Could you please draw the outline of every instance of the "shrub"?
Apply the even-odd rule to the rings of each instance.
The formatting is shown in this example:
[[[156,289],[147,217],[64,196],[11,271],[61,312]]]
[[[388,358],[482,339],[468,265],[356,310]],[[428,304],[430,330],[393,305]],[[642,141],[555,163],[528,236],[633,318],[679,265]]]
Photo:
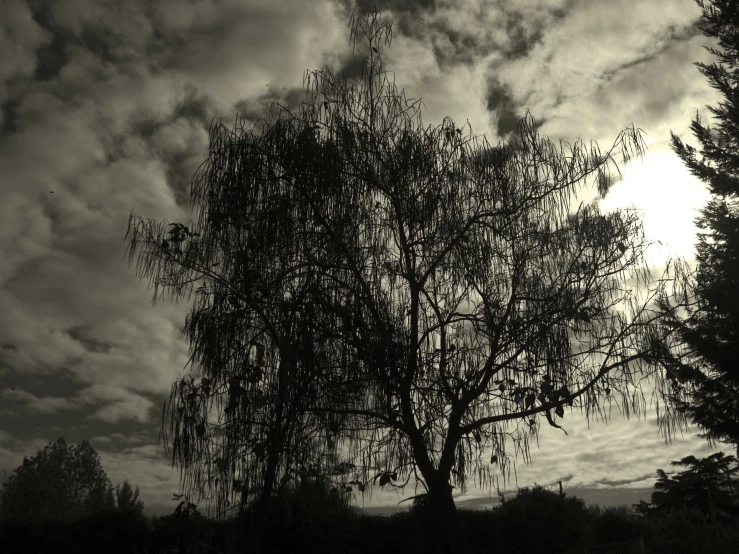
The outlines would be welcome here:
[[[505,530],[503,547],[509,547],[511,552],[532,553],[557,553],[589,546],[592,542],[592,516],[582,499],[554,493],[537,485],[532,491],[527,488],[519,489],[516,497],[510,500],[505,500],[493,513],[498,520],[501,529]]]
[[[596,506],[591,512],[593,515],[592,523],[593,527],[593,539],[595,544],[601,544],[625,541],[641,536],[643,537],[647,535],[647,529],[648,525],[646,521],[637,517],[628,505],[622,505],[620,506],[612,506],[601,508]]]

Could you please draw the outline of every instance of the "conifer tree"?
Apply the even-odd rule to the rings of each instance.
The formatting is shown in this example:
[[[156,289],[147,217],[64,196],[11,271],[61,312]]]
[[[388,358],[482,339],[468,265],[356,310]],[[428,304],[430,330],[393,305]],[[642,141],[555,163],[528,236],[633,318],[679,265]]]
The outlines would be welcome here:
[[[667,355],[665,364],[674,385],[668,404],[678,413],[689,418],[707,433],[697,435],[713,444],[717,441],[735,445],[739,456],[739,198],[739,156],[736,151],[739,141],[739,5],[731,0],[715,0],[708,6],[701,0],[696,0],[703,11],[703,34],[718,39],[721,50],[703,46],[718,58],[719,64],[694,63],[708,79],[712,87],[721,92],[726,99],[716,108],[707,106],[718,122],[715,129],[703,125],[698,114],[692,123],[691,130],[702,146],[701,159],[696,156],[696,150],[671,132],[673,149],[692,173],[707,185],[712,196],[696,221],[699,231],[696,247],[697,272],[685,277],[683,285],[693,299],[685,314],[678,315],[666,304],[662,306],[673,314],[667,321],[682,339],[681,350]]]

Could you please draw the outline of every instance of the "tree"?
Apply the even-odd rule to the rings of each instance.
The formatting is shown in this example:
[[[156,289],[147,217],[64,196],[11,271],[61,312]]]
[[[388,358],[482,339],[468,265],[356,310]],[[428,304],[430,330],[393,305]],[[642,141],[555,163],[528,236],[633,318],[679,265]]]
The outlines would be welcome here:
[[[673,314],[666,321],[682,338],[681,346],[665,357],[665,365],[676,383],[672,394],[666,396],[668,403],[681,417],[687,417],[707,433],[697,435],[713,445],[718,442],[735,445],[739,457],[739,311],[739,159],[736,155],[736,145],[739,138],[739,97],[737,91],[739,48],[739,5],[729,0],[714,1],[708,8],[702,0],[696,0],[703,11],[703,32],[706,36],[718,38],[722,51],[705,47],[720,59],[720,64],[695,63],[711,84],[727,98],[718,108],[707,107],[720,122],[716,132],[702,125],[699,116],[692,122],[691,129],[702,145],[702,159],[696,159],[696,150],[672,133],[672,148],[694,175],[708,184],[712,197],[696,221],[700,231],[697,238],[696,252],[697,272],[686,276],[683,287],[692,300],[685,313],[675,312],[669,304],[664,307]]]
[[[253,145],[246,143],[212,150],[209,170],[200,172],[193,188],[193,204],[201,203],[202,209],[197,226],[147,220],[131,216],[128,235],[130,260],[140,247],[137,269],[140,275],[149,277],[155,287],[154,301],[161,286],[179,297],[193,292],[184,285],[203,279],[194,309],[187,317],[184,331],[190,343],[191,363],[203,376],[197,385],[191,375],[175,383],[162,413],[165,448],[172,438],[172,461],[180,466],[183,486],[197,492],[199,499],[215,497],[217,517],[223,517],[232,506],[244,513],[247,504],[254,503],[248,543],[251,551],[259,552],[270,499],[277,486],[302,475],[325,475],[324,466],[333,462],[314,438],[321,423],[301,408],[320,384],[317,359],[329,360],[332,345],[313,329],[320,316],[311,299],[315,280],[308,274],[297,277],[286,272],[284,267],[300,263],[300,240],[290,228],[292,219],[299,216],[274,199],[279,189],[270,190],[269,184],[255,181],[250,189],[238,179],[221,179],[221,172],[233,170],[235,152]],[[217,421],[208,418],[214,404],[218,411]],[[211,142],[229,138],[219,137],[214,129]],[[265,237],[277,237],[272,245]],[[277,246],[265,256],[265,248]]]
[[[734,456],[725,456],[720,452],[699,460],[692,456],[685,457],[679,461],[672,461],[670,465],[687,467],[688,469],[670,477],[661,469],[656,470],[659,478],[655,484],[650,503],[642,501],[634,506],[638,513],[645,515],[653,515],[668,514],[689,507],[697,507],[705,517],[723,521],[739,515],[739,491],[737,479],[732,479],[739,471],[739,467]]]
[[[139,516],[143,516],[144,509],[144,505],[143,501],[139,499],[139,489],[138,485],[134,491],[128,479],[126,479],[122,485],[120,483],[116,485],[116,507],[119,512],[131,513]]]
[[[555,493],[538,485],[531,489],[525,487],[519,489],[515,497],[504,501],[494,509],[503,529],[509,530],[510,534],[505,538],[521,552],[534,553],[542,552],[559,553],[580,549],[586,549],[595,542],[590,532],[594,518],[587,509],[584,500]],[[536,522],[537,532],[530,532],[532,522]]]
[[[24,458],[23,464],[16,469],[0,490],[0,518],[10,521],[33,522],[54,520],[69,521],[79,519],[96,512],[114,509],[115,505],[112,486],[100,464],[98,455],[86,440],[76,447],[68,446],[63,437],[38,452],[32,459]]]
[[[593,538],[592,542],[596,544],[604,544],[629,540],[640,536],[644,537],[648,528],[647,524],[631,506],[625,505],[601,507],[596,504],[588,506],[587,510],[592,522]]]
[[[414,475],[426,490],[433,523],[447,551],[464,552],[467,547],[454,506],[453,488],[465,489],[466,478],[473,467],[482,485],[489,483],[490,466],[499,463],[505,479],[507,434],[526,457],[529,436],[538,436],[540,416],[560,430],[566,405],[600,413],[600,402],[620,393],[626,417],[639,407],[635,374],[651,376],[662,344],[672,341],[671,331],[658,324],[667,316],[656,309],[655,300],[667,298],[672,273],[655,280],[643,258],[647,245],[638,216],[630,211],[600,212],[597,200],[587,204],[578,196],[593,180],[602,198],[609,190],[616,149],[626,163],[634,151],[641,156],[643,142],[633,126],[620,134],[612,149],[604,154],[594,145],[587,156],[578,141],[567,156],[539,137],[531,114],[520,123],[517,143],[483,148],[448,118],[438,128],[423,128],[417,102],[411,104],[386,78],[379,49],[382,36],[389,46],[392,29],[372,9],[367,19],[353,20],[352,38],[360,29],[369,41],[362,82],[350,86],[345,77],[336,79],[327,68],[306,74],[311,97],[294,113],[276,103],[260,136],[242,136],[226,145],[212,132],[211,158],[230,162],[210,165],[208,186],[193,187],[193,200],[205,204],[196,231],[182,225],[183,248],[169,255],[171,239],[162,241],[165,226],[129,226],[133,251],[139,239],[151,250],[138,264],[156,286],[165,283],[181,296],[195,281],[188,267],[216,282],[213,305],[238,304],[228,312],[244,324],[235,349],[210,348],[214,371],[233,362],[252,368],[261,350],[260,387],[236,393],[244,401],[280,391],[279,377],[305,365],[307,378],[293,380],[296,401],[290,404],[318,450],[350,460],[338,468],[353,476],[343,490],[371,493],[372,485],[404,487]],[[234,449],[267,421],[276,422],[274,409],[241,404],[232,435]],[[269,332],[268,308],[288,314],[313,311],[295,327],[304,339],[296,342],[290,333]],[[180,433],[180,449],[196,459],[206,448],[202,419],[191,419],[187,433]],[[191,381],[181,392],[194,402],[202,393]],[[524,425],[524,433],[506,433],[503,428],[511,420]],[[220,455],[224,473],[236,456]],[[193,412],[180,405],[183,419]]]
[[[343,467],[331,437],[337,435],[339,422],[333,417],[308,413],[303,406],[314,401],[333,359],[342,356],[332,335],[336,322],[331,313],[321,310],[315,293],[319,278],[305,261],[314,248],[304,227],[310,207],[294,202],[282,181],[268,178],[270,156],[259,153],[278,143],[284,131],[278,126],[259,137],[238,137],[221,126],[211,127],[211,156],[193,182],[192,201],[201,208],[197,223],[184,224],[146,220],[131,214],[127,236],[130,263],[138,250],[137,272],[154,284],[154,303],[160,290],[169,289],[173,297],[191,296],[196,281],[203,280],[196,292],[197,301],[183,329],[190,343],[190,364],[203,375],[197,385],[192,375],[175,383],[162,413],[165,448],[172,438],[172,461],[180,466],[183,486],[197,492],[199,499],[215,497],[218,518],[236,506],[243,512],[248,503],[254,502],[248,544],[251,551],[259,551],[262,530],[272,494],[293,479],[309,479],[336,473],[336,466]],[[219,420],[209,420],[209,411],[216,405]],[[346,387],[336,394],[349,394],[351,389]],[[306,268],[300,275],[295,269]]]

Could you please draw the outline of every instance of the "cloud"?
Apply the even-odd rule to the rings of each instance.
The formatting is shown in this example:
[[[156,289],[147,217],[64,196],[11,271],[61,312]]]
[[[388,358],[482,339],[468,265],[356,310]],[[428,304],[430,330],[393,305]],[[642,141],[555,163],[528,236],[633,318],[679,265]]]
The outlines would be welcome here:
[[[74,402],[68,398],[52,397],[50,396],[40,397],[16,387],[16,390],[3,390],[0,395],[7,400],[15,400],[25,404],[26,408],[33,412],[50,414],[60,411],[74,409],[75,407]]]

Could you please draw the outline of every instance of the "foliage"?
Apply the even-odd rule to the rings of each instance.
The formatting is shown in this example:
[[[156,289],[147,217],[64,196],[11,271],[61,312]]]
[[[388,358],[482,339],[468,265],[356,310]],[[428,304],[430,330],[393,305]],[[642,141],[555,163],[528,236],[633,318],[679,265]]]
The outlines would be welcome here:
[[[514,143],[490,148],[446,118],[440,127],[422,127],[418,102],[410,103],[388,79],[382,65],[381,38],[389,47],[392,29],[372,10],[367,19],[357,19],[351,35],[364,31],[368,55],[360,84],[335,77],[328,68],[306,74],[310,98],[296,113],[276,104],[260,135],[243,132],[226,141],[220,127],[211,132],[211,155],[193,188],[192,201],[202,207],[197,224],[156,224],[130,219],[130,257],[143,244],[137,267],[155,286],[169,288],[175,297],[190,293],[196,280],[208,281],[197,291],[206,299],[187,321],[193,355],[206,373],[198,386],[191,377],[173,388],[170,405],[175,460],[188,472],[196,488],[220,484],[220,499],[260,491],[263,505],[279,475],[287,479],[310,464],[341,468],[352,477],[341,485],[370,493],[373,485],[403,487],[413,475],[426,489],[433,518],[447,548],[466,550],[451,494],[472,475],[488,485],[493,464],[507,470],[506,434],[526,458],[529,437],[538,437],[541,417],[558,430],[567,406],[600,412],[600,401],[620,395],[628,417],[629,401],[638,413],[635,374],[649,372],[670,335],[656,326],[665,315],[652,309],[656,298],[666,298],[670,275],[655,281],[643,257],[647,244],[638,215],[628,211],[601,212],[597,202],[580,202],[583,193],[607,194],[617,149],[624,162],[643,151],[641,136],[633,126],[620,134],[611,151],[584,153],[581,143],[559,152],[536,132],[536,121],[527,113]],[[206,421],[212,393],[227,394],[225,427]],[[511,421],[524,428],[514,435],[504,429]]]
[[[572,551],[607,542],[619,542],[642,535],[648,548],[664,547],[654,552],[678,552],[691,535],[704,546],[717,539],[717,535],[699,511],[684,509],[640,519],[625,507],[585,507],[581,499],[557,495],[537,486],[531,490],[524,488],[516,496],[493,510],[459,510],[459,517],[467,534],[471,552],[503,554]],[[373,516],[352,511],[344,504],[330,500],[340,498],[324,480],[300,485],[293,484],[273,497],[266,526],[265,552],[343,553],[372,554],[385,551],[417,552],[427,554],[440,546],[440,542],[429,535],[428,529],[415,524],[412,513],[402,512],[389,516]],[[241,521],[237,518],[223,521],[195,515],[170,515],[143,520],[131,513],[111,512],[89,516],[73,523],[49,522],[42,526],[31,527],[0,522],[0,542],[9,554],[37,551],[54,551],[164,554],[178,551],[193,554],[232,553],[242,539],[234,540],[240,526],[249,524],[248,513]],[[724,524],[721,537],[732,537],[729,526],[738,523],[737,519]],[[550,542],[540,541],[536,538],[549,537]]]
[[[737,88],[739,49],[739,12],[737,3],[730,0],[712,0],[708,6],[701,0],[696,0],[703,11],[702,30],[706,36],[718,39],[722,50],[706,48],[718,57],[720,64],[696,63],[701,72],[726,99],[718,108],[708,107],[718,121],[717,130],[702,125],[698,114],[691,125],[691,130],[702,146],[702,159],[696,158],[696,149],[672,134],[672,148],[693,174],[707,184],[712,196],[696,221],[699,230],[696,248],[697,271],[695,275],[685,275],[683,287],[692,300],[685,315],[674,313],[668,320],[670,327],[678,330],[682,341],[681,346],[666,357],[665,364],[673,379],[673,393],[667,396],[670,406],[682,417],[687,416],[707,433],[697,435],[714,445],[717,441],[735,445],[739,457],[739,372],[736,361],[739,357],[739,197],[739,159],[736,155],[736,146],[739,139],[739,115],[737,99]],[[664,304],[664,310],[671,310],[670,304]]]
[[[139,489],[138,485],[134,491],[129,481],[126,479],[122,485],[116,485],[116,507],[119,512],[130,513],[143,517],[144,505],[143,501],[139,499]]]
[[[3,546],[3,554],[35,552],[68,552],[91,553],[104,552],[114,554],[143,554],[148,546],[152,529],[148,521],[131,513],[124,513],[113,511],[106,511],[89,514],[73,521],[51,520],[40,522],[4,522],[0,524],[0,542]]]
[[[189,551],[193,554],[198,553],[223,552],[233,522],[201,516],[191,507],[190,509],[152,519],[151,530],[148,551],[153,554],[167,552],[185,552]]]
[[[345,536],[354,525],[357,515],[351,508],[349,502],[350,493],[340,490],[325,479],[316,478],[303,480],[282,488],[271,500],[266,533],[269,543],[279,545],[278,551],[292,551],[303,550],[303,545],[310,544],[313,552],[321,552],[327,542],[332,542],[340,536]],[[290,536],[285,536],[282,529],[290,529]]]
[[[695,508],[707,520],[715,516],[717,521],[725,522],[739,515],[739,481],[731,478],[739,472],[739,467],[734,456],[725,456],[720,452],[699,460],[690,455],[679,461],[673,461],[670,465],[688,467],[688,469],[670,477],[661,469],[656,470],[659,478],[655,485],[650,504],[643,502],[634,506],[639,514],[650,516],[667,513],[685,508]]]
[[[686,548],[699,547],[695,552],[704,552],[705,546],[719,540],[722,535],[705,517],[697,507],[684,507],[665,514],[656,515],[645,520],[647,524],[644,540],[645,545],[648,551],[655,551],[660,553],[681,552],[686,552]]]
[[[92,513],[114,509],[113,488],[100,464],[98,454],[86,440],[76,447],[68,446],[63,437],[48,445],[31,459],[26,458],[5,483],[0,491],[0,519],[38,522],[48,520],[71,521]]]
[[[628,540],[645,535],[648,525],[631,507],[626,505],[602,507],[596,506],[587,506],[592,518],[593,532],[593,544],[604,544]]]
[[[589,528],[592,524],[592,520],[583,500],[578,498],[557,494],[538,485],[532,489],[526,488],[519,489],[515,498],[504,500],[495,512],[506,532],[502,540],[508,543],[514,551],[532,553],[564,552],[589,546],[593,541]],[[530,532],[532,525],[536,525],[537,533]]]

